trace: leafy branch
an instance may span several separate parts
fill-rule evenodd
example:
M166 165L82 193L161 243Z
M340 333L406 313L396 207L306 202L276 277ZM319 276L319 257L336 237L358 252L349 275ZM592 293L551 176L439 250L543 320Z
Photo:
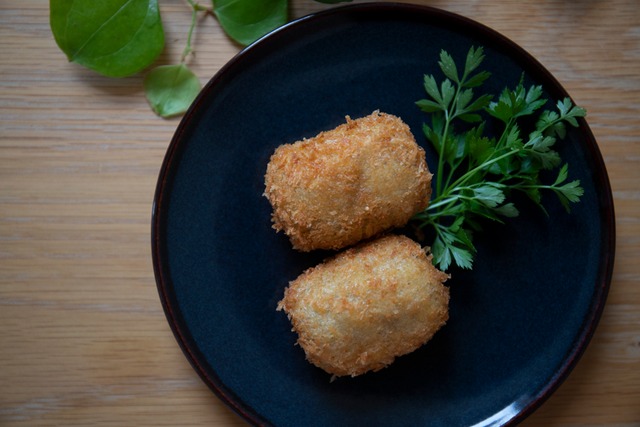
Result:
M165 36L157 0L50 0L50 26L56 42L68 59L108 77L127 77L141 72L156 62L165 45ZM211 0L211 7L203 6L193 0L185 0L192 9L191 24L179 64L161 66L153 69L144 78L145 94L153 110L161 116L168 117L183 114L201 89L198 79L186 64L187 57L193 53L192 37L197 21L197 14L201 12L215 17L227 35L240 45L247 45L288 21L288 0ZM350 0L315 0L322 3L337 3Z
M481 229L480 218L501 222L506 218L519 216L519 211L509 198L515 191L525 194L546 213L542 200L542 192L552 192L568 212L572 203L577 203L584 192L578 180L568 181L568 164L563 164L559 153L552 148L557 140L566 137L567 125L578 126L577 118L586 116L585 110L575 105L567 98L557 102L554 110L539 110L547 104L541 85L525 88L522 78L514 89L505 88L495 102L491 94L474 95L474 89L479 87L490 77L490 73L477 70L484 59L483 48L472 48L468 52L461 75L452 57L445 51L441 51L439 66L445 78L439 85L433 75L424 76L424 89L429 97L416 102L421 110L429 114L430 122L423 125L424 134L438 152L438 159L434 196L428 208L414 216L419 228L431 227L435 235L432 249L435 264L445 271L453 264L463 268L471 269L476 248L473 244L473 232ZM482 117L488 115L502 124L502 133L496 138L485 135L486 122ZM526 137L522 137L521 118L539 114L534 128ZM541 181L541 171L560 168L553 183L546 184ZM464 124L468 130L456 132L455 125Z
M153 111L163 117L170 117L184 113L201 90L201 85L199 79L186 65L186 59L193 52L192 43L192 37L197 21L198 12L212 13L212 9L204 7L192 0L186 0L192 9L192 17L185 48L183 50L179 64L159 66L149 71L144 78L144 87L145 95Z

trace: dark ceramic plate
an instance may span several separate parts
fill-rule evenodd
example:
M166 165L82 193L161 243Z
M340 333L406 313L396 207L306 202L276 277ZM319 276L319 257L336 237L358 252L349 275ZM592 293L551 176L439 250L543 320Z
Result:
M531 56L503 36L469 19L431 8L392 4L367 4L334 9L300 19L268 35L236 56L210 81L181 122L167 152L158 182L152 225L153 260L160 296L169 322L185 354L205 383L225 402L250 423L283 426L475 426L513 424L525 418L557 388L578 361L594 331L606 299L614 257L614 216L611 193L603 160L586 122L571 130L559 151L570 164L571 177L581 179L586 195L569 215L550 197L546 203L552 222L536 208L521 207L522 215L502 226L488 225L477 238L478 254L473 271L452 271L450 321L429 344L377 373L329 382L330 376L306 362L284 313L274 310L288 282L328 254L322 253L302 254L292 250L286 237L271 230L269 204L262 195L264 170L275 147L337 126L347 115L356 118L378 109L404 118L431 159L433 155L420 131L424 116L413 103L423 97L422 77L426 73L439 73L436 62L441 48L460 59L472 45L486 47L485 69L494 73L485 88L493 92L517 83L524 71L526 83L541 84L551 100L568 96L558 82Z

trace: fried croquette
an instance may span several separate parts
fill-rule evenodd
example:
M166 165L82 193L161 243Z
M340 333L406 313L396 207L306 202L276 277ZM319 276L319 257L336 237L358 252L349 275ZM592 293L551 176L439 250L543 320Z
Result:
M396 357L412 352L427 342L448 320L449 289L442 284L449 276L434 267L431 260L419 244L405 236L388 235L343 251L321 264L305 271L285 289L284 297L278 304L278 310L284 310L298 336L297 342L305 352L307 361L336 376L355 376L382 369L392 363Z
M340 249L354 244L391 228L404 226L414 214L426 208L431 195L431 174L426 163L424 150L418 146L408 126L398 117L376 111L368 116L354 120L347 117L347 122L334 129L321 133L314 137L278 147L269 161L265 178L265 194L272 206L273 229L286 233L295 249L306 251L317 249Z

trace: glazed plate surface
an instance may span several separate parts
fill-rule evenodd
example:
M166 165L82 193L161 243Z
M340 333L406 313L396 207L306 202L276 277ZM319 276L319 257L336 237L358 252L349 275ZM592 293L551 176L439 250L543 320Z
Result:
M588 344L604 307L613 265L615 241L613 204L607 174L594 138L584 119L557 148L570 165L570 179L580 179L586 194L568 215L551 196L545 201L551 220L530 204L520 205L521 216L502 225L488 224L476 238L478 253L473 271L452 270L450 320L427 345L379 372L330 382L330 376L307 362L285 315L275 309L288 282L330 254L326 252L297 253L284 236L271 229L270 206L263 194L266 165L275 148L342 124L346 115L357 118L378 110L399 116L409 125L419 144L425 147L431 171L435 170L435 156L420 130L426 117L414 103L424 97L423 74L439 74L437 62L440 49L445 49L460 63L471 46L483 46L487 57L482 67L493 74L483 88L492 93L516 85L524 72L525 84L543 84L546 97L556 100L569 96L554 77L525 51L496 32L464 17L425 7L377 3L336 8L289 23L244 50L213 77L182 120L169 147L158 181L152 223L152 247L155 273L163 307L181 348L199 375L213 391L251 424L286 426L474 426L516 424L541 405L568 375Z

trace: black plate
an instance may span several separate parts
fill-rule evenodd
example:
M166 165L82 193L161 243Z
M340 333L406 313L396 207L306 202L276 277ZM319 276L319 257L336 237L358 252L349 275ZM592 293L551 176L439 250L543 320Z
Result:
M552 75L524 50L492 30L466 18L432 8L394 4L366 4L333 9L297 20L265 37L238 54L209 82L183 119L169 147L158 181L152 224L153 261L159 292L169 323L193 368L219 397L251 423L284 426L376 426L445 426L498 425L519 422L541 404L568 375L587 345L602 312L612 273L615 233L611 191L601 155L585 120L560 146L561 155L569 162L571 179L580 178L586 194L569 215L551 197L545 202L553 221L536 209L520 206L523 215L501 227L489 224L476 240L479 252L473 271L452 271L450 321L429 344L377 373L329 382L330 376L306 362L284 313L274 311L286 285L306 268L319 262L327 253L300 254L292 250L287 238L271 229L270 206L262 194L266 164L275 147L337 126L346 116L359 117L378 109L404 118L426 150L433 171L432 153L420 132L424 116L413 103L423 96L422 78L425 73L436 73L439 50L446 49L460 62L471 45L484 46L487 57L483 67L494 74L485 87L493 93L517 83L524 71L526 83L542 84L549 98L560 99L568 95Z

